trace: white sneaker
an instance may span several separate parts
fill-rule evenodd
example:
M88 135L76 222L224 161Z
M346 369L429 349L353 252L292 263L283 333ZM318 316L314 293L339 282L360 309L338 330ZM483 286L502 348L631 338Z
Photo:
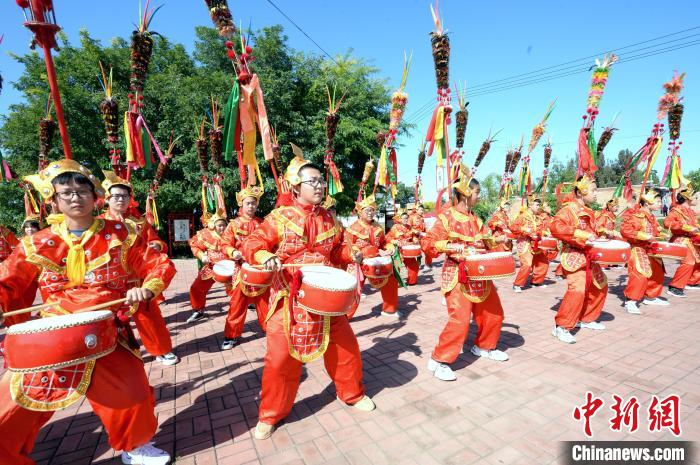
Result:
M361 293L360 299L363 300L368 296L364 293Z
M516 293L521 293L522 291L522 287L518 286L513 286L513 291Z
M576 343L576 339L569 331L562 327L557 326L552 330L552 335L561 341L568 344L572 344Z
M605 330L606 328L604 324L599 322L594 321L592 322L586 322L580 321L577 323L577 327L586 329L599 330Z
M428 363L427 367L429 371L433 372L434 376L439 379L443 381L452 381L456 380L456 376L451 368L447 364L441 363L436 361L431 358Z
M471 349L471 353L477 356L481 357L485 357L495 361L506 361L509 359L508 355L504 352L496 349L488 350L482 349L475 345Z
M651 299L645 298L642 303L646 305L661 306L666 306L670 305L668 301L661 299L657 297L658 298Z
M630 314L641 314L641 312L635 301L629 300L624 304L626 311Z
M402 314L398 311L391 313L383 311L381 313L383 316L387 316L397 318L401 318L402 316Z
M167 465L170 461L170 457L168 453L163 450L154 447L152 442L151 442L130 451L123 451L121 455L122 462L123 464L144 465Z
M446 298L443 296L441 300L441 305L443 306L447 306Z
M174 365L178 363L179 359L174 353L170 352L169 353L159 356L156 357L156 361L160 362L162 365L166 366L170 366Z
M693 285L689 284L687 285L686 285L685 289L696 290L700 290L700 285Z
M201 319L205 318L205 315L203 310L199 311L194 311L186 321L186 323L192 323Z

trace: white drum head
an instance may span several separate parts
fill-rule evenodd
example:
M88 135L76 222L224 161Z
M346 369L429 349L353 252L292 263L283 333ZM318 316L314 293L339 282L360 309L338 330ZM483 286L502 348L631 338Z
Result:
M416 244L410 244L412 245L408 245L402 246L402 249L413 250L415 250L420 249L420 245Z
M616 240L596 240L588 243L592 246L600 249L615 250L626 249L630 249L630 244L624 241Z
M300 268L303 276L303 281L312 286L323 289L345 291L351 290L355 288L357 284L356 278L352 275L340 269L326 266L305 266Z
M491 252L489 253L477 254L464 256L464 261L476 261L491 260L505 258L512 256L511 252Z
M212 271L216 274L222 276L232 276L234 272L236 264L230 260L222 260L213 265Z
M113 311L105 310L94 311L56 316L54 317L46 317L26 322L13 325L7 329L7 334L20 334L30 332L37 332L62 327L78 326L84 324L106 319L110 319L114 317Z
M364 259L363 262L364 265L373 266L382 265L386 265L391 263L391 257L387 256L376 256L378 257L368 258Z

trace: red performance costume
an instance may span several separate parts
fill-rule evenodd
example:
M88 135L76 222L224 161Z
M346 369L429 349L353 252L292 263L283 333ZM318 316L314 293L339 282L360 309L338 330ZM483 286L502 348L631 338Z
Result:
M79 238L67 230L66 223L59 218L52 226L25 238L10 258L0 265L0 307L7 309L10 303L22 298L23 293L36 279L48 303L56 302L55 306L42 311L43 317L72 313L86 307L122 298L130 287L129 281L135 277L143 280L143 287L158 296L175 275L175 269L167 257L152 250L130 225L96 218L90 227ZM110 446L116 450L130 451L147 443L155 434L157 421L154 411L155 401L140 357L121 338L114 351L98 359L65 368L34 373L5 372L0 386L0 464L27 465L35 463L28 457L41 427L50 420L54 411L68 407L86 396L108 433ZM51 180L60 174L68 172L81 173L92 181L99 196L103 193L95 177L73 160L51 163L40 175L27 178L46 199L54 195Z
M419 207L422 211L422 205L419 204L415 212L409 215L409 224L415 236L419 238L425 237L426 229L424 214L418 210ZM431 266L433 259L429 255L424 253L426 266Z
M162 294L155 298L140 304L139 309L132 317L146 351L157 357L161 357L172 352L173 347L171 337L160 309L160 305L165 300ZM146 244L157 252L167 254L167 246L159 237L153 228L138 211L135 206L130 206L125 215L120 215L108 208L100 217L109 220L128 223L144 240ZM131 199L132 186L129 182L117 176L115 172L102 170L105 176L102 186L107 194L107 200L111 197L110 191L111 187L121 187L129 190ZM177 363L177 358L172 354L172 360L169 364ZM139 281L134 281L132 285L140 285Z
M672 234L671 242L683 244L687 247L687 253L685 258L678 267L672 280L669 284L669 288L682 291L688 286L695 287L700 285L700 244L700 232L696 214L691 203L696 192L690 186L679 192L678 196L684 202L674 206L664 221L664 226L670 230Z
M660 258L650 257L647 250L659 235L659 225L656 219L647 206L636 204L622 215L620 230L622 237L629 242L632 248L628 262L628 283L624 292L625 298L635 302L646 298L645 303L656 302L663 289L663 284L665 272L663 262ZM653 191L648 191L640 196L640 201L652 206L658 199Z
M360 218L345 230L345 240L351 247L353 251L361 252L365 259L380 256L379 251L384 249L392 253L394 246L387 241L382 227L375 222L367 223L364 219ZM382 312L389 314L396 314L398 307L398 283L392 271L387 276L375 278L366 277L371 286L381 291L383 301ZM356 211L360 214L366 208L376 209L375 195L371 195L356 204ZM350 264L347 271L354 275L356 264ZM353 318L356 308L348 314L348 318Z
M225 254L226 247L231 247L226 241L214 228L218 221L225 221L225 219L217 214L213 214L208 218L204 218L205 228L200 230L188 241L193 254L197 259L204 262L198 274L190 288L190 301L192 309L196 313L201 313L205 310L206 304L207 294L215 282L213 275L212 266L219 261L228 258Z
M595 236L595 214L584 202L581 198L574 197L564 204L554 217L550 226L552 235L563 242L561 262L567 283L567 289L555 318L554 336L567 343L575 343L575 338L568 332L578 324L593 329L604 329L603 325L596 322L602 311L608 290L607 278L598 264L590 261L587 257L585 248L587 240ZM588 195L590 189L595 189L593 180L586 175L575 184L582 196Z
M18 246L19 241L13 232L4 226L0 226L0 264L9 258L12 252ZM36 296L37 284L33 283L26 291L21 300L16 303L10 302L6 310L13 310L29 306L32 304ZM5 326L8 327L18 323L28 321L31 315L29 314L23 314L19 315L6 317Z
M224 334L225 339L237 339L242 335L248 306L252 304L255 306L260 327L265 331L265 321L268 312L269 286L261 287L255 287L244 284L241 280L240 272L241 268L237 267L229 292L230 305L225 325ZM262 224L262 219L255 217L248 218L240 213L237 218L230 221L224 233L223 238L226 245L224 251L228 257L233 257L236 252L242 253L243 242ZM244 200L250 198L255 199L256 205L263 193L258 187L250 186L236 194L239 207L243 205Z
M347 404L356 404L359 409L372 401L365 397L362 381L362 365L358 342L346 316L323 316L309 312L294 299L290 303L290 285L296 283L295 273L296 267L284 268L275 274L270 292L270 302L266 325L267 349L264 362L258 424L256 428L256 439L267 439L272 432L273 427L288 415L292 408L298 389L303 364L323 357L325 368L335 385L338 398ZM245 260L250 263L263 264L276 258L283 264L322 264L337 267L351 262L350 248L343 240L343 234L330 213L318 205L304 204L295 199L293 205L280 207L272 211L243 244L242 252ZM305 188L299 173L309 162L297 155L286 170L285 179L295 190ZM323 182L323 178L314 179L318 187ZM306 171L316 172L315 168Z
M514 286L519 288L526 284L531 273L533 275L532 280L532 285L539 285L543 284L549 268L549 261L546 253L537 247L539 237L552 235L546 227L539 212L535 213L532 209L527 208L518 215L511 225L510 230L518 237L516 245L520 260L521 265L518 273L513 283Z
M442 272L441 292L445 295L448 312L448 320L435 348L428 368L441 380L456 380L455 375L447 365L453 363L461 353L469 331L469 326L472 315L478 328L472 351L477 355L484 355L495 360L503 361L508 359L506 353L496 350L504 316L502 307L496 288L490 280L472 280L465 276L460 280L459 255L477 253L470 249L485 249L484 237L488 232L483 223L462 201L439 214L437 220L421 243L427 252L434 257L442 253L446 254ZM454 184L457 191L468 197L472 196L471 176L468 168L462 165L460 179ZM461 246L466 252L455 252L450 246Z
M506 205L509 203L505 202L502 202L499 207L488 222L487 225L491 232L492 236L496 239L502 238L504 241L495 246L494 251L512 251L512 242L508 237L508 233L510 233L510 222Z
M420 243L412 230L408 225L402 223L396 222L386 236L386 241L400 248L406 245L414 245ZM419 271L418 261L416 258L402 257L403 262L407 270L407 279L406 284L411 285L416 285ZM395 221L401 221L403 216L407 216L407 212L399 208L394 218Z

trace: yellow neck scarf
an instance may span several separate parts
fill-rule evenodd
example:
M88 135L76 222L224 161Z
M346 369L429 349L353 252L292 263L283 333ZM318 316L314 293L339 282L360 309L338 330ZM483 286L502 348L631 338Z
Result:
M78 286L83 284L87 266L85 256L84 246L94 234L100 221L94 220L91 226L83 233L80 239L68 231L65 221L57 224L56 230L61 238L69 247L66 264L66 273L69 280L69 287Z

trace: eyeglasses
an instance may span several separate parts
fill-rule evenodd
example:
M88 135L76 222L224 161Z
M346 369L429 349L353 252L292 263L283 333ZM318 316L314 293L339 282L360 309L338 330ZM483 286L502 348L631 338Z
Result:
M319 188L326 187L328 183L324 180L320 178L319 178L314 179L301 181L301 184L306 184L313 188Z
M63 200L71 200L75 196L82 199L86 198L94 194L91 190L81 190L79 191L68 191L56 192L57 197Z
M126 194L112 194L114 195L110 195L110 199L121 200L126 200L130 198L130 195Z

